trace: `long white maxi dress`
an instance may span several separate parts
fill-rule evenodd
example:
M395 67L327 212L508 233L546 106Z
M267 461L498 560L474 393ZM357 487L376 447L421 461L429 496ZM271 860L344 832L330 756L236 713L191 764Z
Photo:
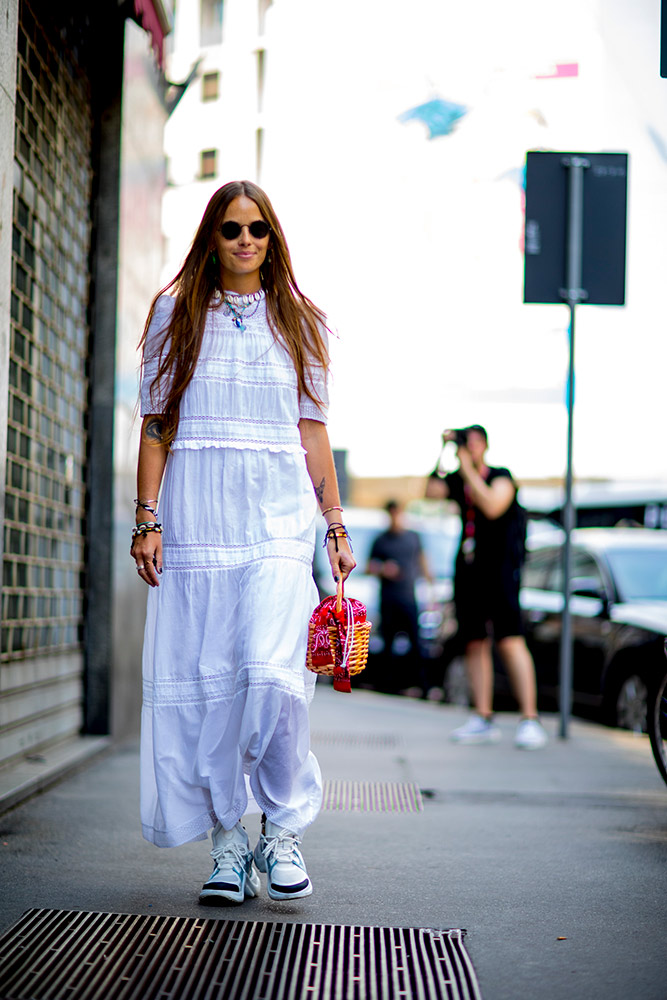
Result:
M314 689L314 676L305 669L308 618L318 599L312 575L317 506L297 428L300 417L325 421L323 411L298 391L296 373L287 351L273 339L263 297L241 331L219 298L208 312L202 348L195 374L181 400L178 432L167 460L160 497L160 520L163 525L163 570L159 587L149 591L143 655L143 695L141 757L141 819L144 838L163 848L203 838L217 820L228 830L247 812L261 809L272 821L299 834L317 816L322 800L321 770L310 748L308 708ZM165 294L158 301L144 351L145 369L141 390L141 415L161 412L149 389L157 371L156 349L173 307L173 299ZM313 387L326 405L326 372L314 368Z

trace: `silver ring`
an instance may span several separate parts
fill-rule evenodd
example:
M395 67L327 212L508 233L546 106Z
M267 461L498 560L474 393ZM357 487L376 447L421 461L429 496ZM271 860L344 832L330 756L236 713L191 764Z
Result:
M141 565L142 566L137 565L137 572L141 572L141 571L146 569L146 568L145 564Z

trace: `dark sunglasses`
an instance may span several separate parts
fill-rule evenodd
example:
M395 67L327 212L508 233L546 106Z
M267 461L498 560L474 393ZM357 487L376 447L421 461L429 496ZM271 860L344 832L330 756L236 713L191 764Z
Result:
M220 232L223 238L230 241L237 239L240 235L243 228L239 223L233 221L229 221L222 224L220 228ZM250 235L256 239L263 239L267 237L270 232L270 225L263 220L256 220L249 224L248 228Z

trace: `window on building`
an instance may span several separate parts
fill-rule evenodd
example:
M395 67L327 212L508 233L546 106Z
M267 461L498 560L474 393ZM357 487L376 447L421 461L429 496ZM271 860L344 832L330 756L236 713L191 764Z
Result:
M261 174L263 159L264 130L261 127L256 130L256 172L258 180L261 176Z
M258 111L262 112L263 106L264 87L265 71L265 49L258 49L256 53L257 57L257 82L258 104Z
M216 100L219 96L219 80L220 74L217 72L212 72L208 73L205 73L202 78L202 101L209 101Z
M217 173L217 150L213 149L211 150L205 150L201 152L201 161L200 178L205 179L215 177Z
M266 13L274 0L258 0L258 26L259 34L263 34L265 29L265 21Z
M222 43L222 28L223 0L200 0L200 45L205 46L216 45Z

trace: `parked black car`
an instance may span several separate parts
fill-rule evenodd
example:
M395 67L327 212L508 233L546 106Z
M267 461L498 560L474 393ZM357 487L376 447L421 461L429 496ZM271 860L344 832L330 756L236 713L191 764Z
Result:
M573 706L608 723L637 731L646 731L647 700L659 677L664 675L663 641L667 631L667 532L637 528L593 528L576 530L572 536L572 558L571 605L573 644ZM521 602L528 643L535 660L541 703L557 703L562 604L562 543L536 545L528 554L522 577Z
M663 667L663 675L658 674L654 685L649 692L647 724L651 745L656 764L663 779L667 785L667 661ZM665 645L665 653L667 657L667 639Z

